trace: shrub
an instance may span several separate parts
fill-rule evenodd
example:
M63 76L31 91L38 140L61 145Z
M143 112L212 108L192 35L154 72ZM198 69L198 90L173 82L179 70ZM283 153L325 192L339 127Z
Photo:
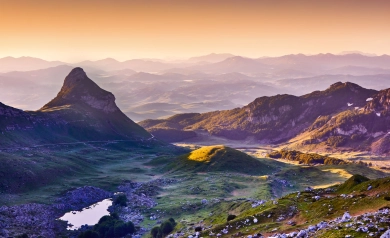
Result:
M282 158L282 156L281 152L277 151L273 151L269 153L268 152L266 156L270 158L279 159L277 158Z
M176 225L176 223L174 219L173 218L169 218L168 221L169 221L174 225Z
M83 232L77 237L80 238L99 238L99 233L95 232L97 231L88 230L88 231Z
M157 227L152 228L151 232L151 236L154 238L157 238L159 233L162 233L160 231L160 227L155 226Z
M118 214L114 213L113 214L104 216L100 218L99 223L94 226L93 231L95 233L99 235L96 237L122 237L128 234L130 234L134 233L135 229L134 224L130 221L126 223L119 219L119 218ZM90 237L94 238L93 234L86 234L86 232L82 232L79 237L83 238ZM86 235L92 235L90 236L84 236Z
M115 205L126 206L127 206L127 198L125 194L119 194L114 200L113 204Z
M164 236L168 234L173 231L174 226L170 221L166 221L162 223L160 227L161 229L161 231Z
M15 237L17 238L28 238L28 235L24 233L25 234L22 234Z
M202 231L202 227L198 226L199 227L195 227L195 232L199 232Z
M344 145L347 141L345 137L341 136L332 136L328 138L327 141L326 141L329 146L338 147Z
M102 217L101 217L98 222L98 224L100 224L111 221L115 218L112 217L114 216L106 215Z
M173 218L169 218L169 219L163 222L160 226L161 227L154 227L151 231L151 236L154 238L162 238L162 237L167 235L174 230L174 228L176 224L175 220Z
M227 218L227 221L230 221L236 218L236 215L229 214Z
M348 162L344 160L325 156L313 153L303 153L299 151L291 150L293 151L282 150L278 151L272 152L271 158L274 158L276 154L277 155L276 157L299 162L299 164L319 164L332 165L347 164Z

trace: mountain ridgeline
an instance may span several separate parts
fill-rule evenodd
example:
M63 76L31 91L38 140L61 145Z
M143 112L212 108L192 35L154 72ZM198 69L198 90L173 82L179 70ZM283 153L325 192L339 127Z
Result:
M82 141L123 140L137 140L151 138L150 134L122 113L115 103L115 98L113 94L102 89L90 79L81 68L74 68L65 79L63 86L57 96L39 110L35 111L24 111L0 104L0 121L1 145L8 147L35 145L51 143L66 143Z
M375 95L378 91L363 88L358 85L351 83L339 83L332 84L328 89L321 91L317 91L299 97L291 95L279 95L268 97L262 97L258 98L246 106L229 110L205 113L183 114L176 115L164 120L146 120L139 123L143 127L155 134L162 139L165 139L163 131L169 132L173 130L180 131L187 134L191 131L202 130L206 130L212 135L223 137L230 139L242 140L248 137L253 137L258 140L265 143L277 143L286 141L303 132L313 124L319 117L327 115L335 115L339 113L350 109L354 107L364 107L366 104L366 99Z

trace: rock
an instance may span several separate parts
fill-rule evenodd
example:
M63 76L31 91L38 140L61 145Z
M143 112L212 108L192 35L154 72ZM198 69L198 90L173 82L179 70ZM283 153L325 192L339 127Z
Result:
M390 229L388 230L383 234L379 237L381 238L390 238Z
M313 199L315 199L317 202L320 198L320 196L314 196Z
M305 192L312 192L313 190L314 189L310 187L306 187L308 188L305 188Z
M305 230L300 230L297 235L297 237L302 237L302 238L306 237L307 234Z
M308 231L311 232L315 232L317 229L317 227L312 225L308 227Z
M346 222L350 221L351 217L349 213L347 212L346 211L341 219L341 222Z

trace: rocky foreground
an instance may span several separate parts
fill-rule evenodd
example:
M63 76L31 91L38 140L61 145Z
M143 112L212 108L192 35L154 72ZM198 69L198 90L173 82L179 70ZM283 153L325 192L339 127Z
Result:
M68 223L57 219L69 211L82 210L82 209L105 199L114 197L116 196L112 193L96 187L88 186L84 186L68 191L51 205L39 204L34 203L14 206L0 206L0 237L14 237L23 234L27 234L29 238L42 237L49 238L62 236L67 237L77 237L79 231L67 231ZM110 212L117 212L122 220L126 222L131 220L138 228L137 233L133 236L137 237L149 231L149 228L143 228L139 226L144 219L145 211L157 205L152 196L156 195L160 187L176 182L175 180L169 179L158 179L146 183L126 182L118 187L118 192L123 193L128 197L127 207L115 206L108 207ZM81 230L85 230L91 228L87 226L83 226ZM156 220L160 215L154 214Z
M375 212L367 213L357 216L352 216L347 212L342 216L330 221L322 221L317 224L308 226L307 228L287 233L277 233L276 230L274 235L262 235L261 233L257 233L250 235L243 236L241 232L234 233L234 227L230 225L226 226L221 232L216 234L210 231L209 236L220 237L223 235L230 234L234 237L261 238L291 238L296 237L298 238L315 237L322 231L340 230L344 228L349 228L362 235L369 237L390 238L390 211L388 207ZM255 224L259 221L255 218L242 222L242 226L246 226L251 224ZM201 237L200 232L196 232L191 235L188 235L188 238L196 238ZM168 237L182 237L184 234L173 234ZM347 234L344 238L351 238L356 236Z

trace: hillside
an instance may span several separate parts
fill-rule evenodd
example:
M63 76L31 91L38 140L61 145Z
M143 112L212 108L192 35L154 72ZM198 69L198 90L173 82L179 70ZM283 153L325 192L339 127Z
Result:
M182 171L199 172L230 172L261 175L270 174L275 168L256 159L242 152L222 145L216 146L208 146L202 147L187 154L181 156L171 161L165 166L164 170L177 171L184 172Z
M87 76L82 68L74 68L65 79L62 87L57 96L38 111L23 111L1 104L0 107L0 131L3 135L0 139L2 147L33 145L83 141L116 140L138 140L144 138L151 138L150 134L127 117L115 104L115 98L113 94L102 89L91 80Z
M261 97L241 108L236 108L231 110L217 111L207 113L179 114L163 120L146 120L138 123L149 131L158 131L159 138L166 141L170 136L164 135L164 131L168 131L172 129L186 131L207 130L209 134L236 140L242 140L251 136L263 143L279 143L292 138L307 129L310 125L314 123L319 116L328 115L335 115L350 108L352 106L363 107L366 103L366 99L374 95L378 91L363 88L358 85L351 83L343 83L339 82L332 85L327 89L323 91L316 91L299 97L291 95L279 95L268 97Z
M355 175L341 185L323 189L316 189L308 188L304 191L292 193L278 199L266 201L246 200L224 201L220 203L207 206L206 208L213 206L210 215L200 223L198 236L205 237L229 237L233 236L252 237L346 237L389 237L380 235L388 232L388 222L390 218L389 207L390 203L389 192L390 177L371 180L363 176ZM181 236L195 235L194 231L187 228ZM349 186L348 191L344 190L344 186Z
M389 114L390 88L379 92L372 97L367 99L366 105L362 107L357 107L353 109L344 111L332 117L324 117L319 118L311 125L306 133L303 141L296 140L296 142L292 143L291 147L298 146L310 146L314 145L319 148L330 147L340 147L365 151L370 151L376 154L388 154L390 151L390 140L388 136L390 129L389 123L390 119Z
M163 151L162 143L155 141L149 133L126 116L116 105L114 95L102 89L90 79L81 68L75 68L67 76L60 91L56 97L37 111L23 111L0 103L0 156L2 165L0 169L0 192L12 193L34 189L50 185L68 176L74 176L75 181L82 176L99 176L105 170L112 170L118 162L122 168L121 156L125 160L134 151L143 151L146 147L149 152L155 151ZM167 147L166 151L175 151L174 147ZM104 182L97 179L96 183ZM110 167L105 169L107 163Z

